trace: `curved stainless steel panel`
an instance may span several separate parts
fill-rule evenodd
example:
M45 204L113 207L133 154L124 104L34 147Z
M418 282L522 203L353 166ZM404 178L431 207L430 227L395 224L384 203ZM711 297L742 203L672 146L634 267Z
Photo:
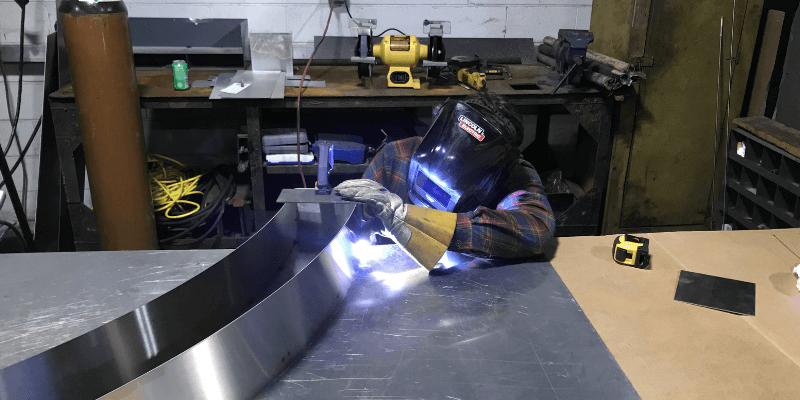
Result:
M311 338L336 308L352 281L353 272L345 226L356 206L351 204L286 204L270 222L249 240L220 262L180 286L147 304L88 333L0 371L0 399L122 399L248 399L281 373L291 358L302 352Z

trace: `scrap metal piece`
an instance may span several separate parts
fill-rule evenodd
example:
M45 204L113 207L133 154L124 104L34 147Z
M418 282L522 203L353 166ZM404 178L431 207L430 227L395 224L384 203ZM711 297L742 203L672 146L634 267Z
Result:
M211 99L238 98L236 99L269 98L277 99L284 98L285 80L285 73L281 72L249 71L238 70L234 76L228 73L221 73L218 78L213 90L209 97ZM223 90L238 84L242 85L242 89L236 93L228 93Z
M356 203L345 199L334 192L326 194L318 194L316 189L283 189L276 201L276 203L345 203Z
M205 80L196 80L192 82L191 87L195 88L206 87L214 87L218 78L217 76L209 76L209 78Z
M66 400L135 398L140 400L173 399L250 399L282 373L291 360L303 353L308 344L344 297L353 278L349 231L343 228L357 207L353 204L286 204L275 217L248 241L216 264L174 289L129 313L87 333L42 353L0 370L0 390L3 400L29 399Z
M756 306L756 287L755 283L748 282L681 270L674 298L677 301L742 315L755 316Z

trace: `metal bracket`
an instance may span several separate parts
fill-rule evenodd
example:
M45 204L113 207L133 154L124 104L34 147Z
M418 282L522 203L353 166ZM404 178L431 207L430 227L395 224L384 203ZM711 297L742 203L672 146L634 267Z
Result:
M372 35L372 30L377 28L377 19L353 18L349 21L349 27L357 30L357 35Z
M444 34L451 34L451 25L450 21L435 21L423 20L423 33L432 36L441 36Z
M368 57L355 57L355 56L350 58L351 63L352 62L361 63L372 64L376 64L377 62L375 57L374 56Z
M448 62L444 61L440 62L427 60L423 60L422 66L425 67L446 67L448 66Z
M643 55L645 56L632 58L632 64L634 64L640 67L653 67L654 63L654 58L655 57L647 55Z

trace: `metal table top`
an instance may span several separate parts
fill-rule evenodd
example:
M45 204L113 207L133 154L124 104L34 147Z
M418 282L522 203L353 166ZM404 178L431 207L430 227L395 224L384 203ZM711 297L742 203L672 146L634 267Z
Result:
M231 252L231 250L187 250L183 251L139 251L13 254L0 255L0 369L4 368L86 333L147 303L200 273Z
M396 246L384 246L383 253L362 266L360 276L353 281L341 311L312 347L256 399L334 398L399 399L603 399L640 399L637 393L552 266L546 262L506 265L480 260L467 261L437 277L418 267Z
M452 260L460 266L436 274L417 267L397 246L379 246L380 253L363 262L339 313L304 354L298 357L278 380L257 396L258 400L292 398L495 399L527 398L548 399L636 399L640 398L549 262L507 265L483 260ZM0 366L8 366L72 337L76 337L147 302L187 280L228 254L229 250L207 251L82 253L5 256L0 263L2 301L0 309Z

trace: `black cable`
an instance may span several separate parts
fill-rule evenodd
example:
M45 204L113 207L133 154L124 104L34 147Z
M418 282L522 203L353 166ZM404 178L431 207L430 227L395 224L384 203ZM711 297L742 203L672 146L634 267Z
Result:
M401 35L405 35L405 33L404 33L398 29L394 28L389 28L377 35L373 35L379 37L384 35L387 32L391 31L395 31L401 34Z
M41 126L42 122L42 117L41 115L31 136L26 144L24 148L20 153L19 157L11 169L11 174L13 174L21 163L23 159L27 153L35 138ZM0 182L0 188L5 187L5 182L4 180Z
M349 5L349 0L344 0L345 7L348 14L351 20L353 17L351 13L350 14Z
M22 236L29 250L34 250L33 236L21 203L20 199L5 157L0 157L0 172L8 187L8 192L22 232Z
M17 130L21 108L21 107L23 76L24 56L24 32L26 8L24 4L21 7L20 35L19 54L19 70L18 91L16 111L14 119L12 121L12 133L6 146L3 151L4 155L8 153L13 142L14 137L17 135Z
M19 135L19 124L21 109L24 69L24 40L25 26L26 2L18 2L21 9L20 26L19 51L19 64L18 91L16 112L13 120L9 114L12 125L12 131L8 143L3 151L3 156L7 156L12 146L15 142L19 153L22 153L22 147ZM23 212L27 203L28 177L27 172L27 165L22 158L21 160L23 172L22 195ZM10 101L7 91L6 99L9 103ZM7 76L4 76L4 81L7 85Z
M22 148L19 136L21 104L22 102L22 94L24 69L24 45L25 23L26 6L28 1L17 1L21 9L20 32L19 55L19 75L18 88L17 107L14 127L12 135L16 143L19 154L22 154ZM28 176L27 165L21 156L17 163L21 163L23 172L22 195L23 212L27 210L28 187Z
M26 243L26 246L29 251L35 250L35 247L32 233L15 185L13 181L13 177L10 170L5 156L0 157L0 172L4 181L8 187L9 196L21 229L21 236ZM25 3L21 3L20 43L19 72L19 79L16 117L14 122L18 122L21 106L21 102L23 73L24 37ZM13 128L11 140L16 134L16 129L18 124L14 123Z
M2 225L6 226L11 230L12 230L22 243L25 252L29 252L30 251L27 245L27 244L19 230L11 223L7 221L1 220L0 221L0 225Z
M7 106L7 110L9 121L11 121L12 125L15 124L14 117L12 110L13 109L12 105L12 101L11 90L8 83L8 77L5 70L5 64L0 56L0 72L2 75L4 83L5 97Z

